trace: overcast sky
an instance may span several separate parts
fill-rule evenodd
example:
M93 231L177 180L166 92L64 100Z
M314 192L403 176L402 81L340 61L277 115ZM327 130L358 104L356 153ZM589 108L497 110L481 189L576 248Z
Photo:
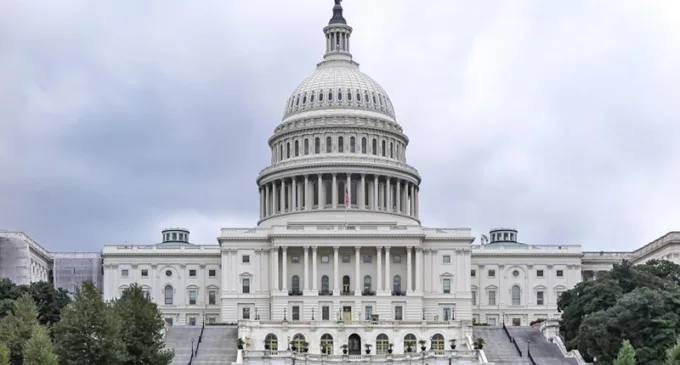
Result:
M582 244L586 250L630 250L680 226L680 1L656 1L586 0L564 1L345 0L345 17L354 29L352 49L356 62L386 89L396 108L397 120L411 139L406 158L423 175L421 213L425 226L472 228L476 237L494 227L509 226L519 230L520 241L535 244ZM333 0L141 0L0 1L0 227L24 231L50 250L100 250L103 244L159 242L162 227L179 226L191 229L194 243L215 244L221 227L255 226L258 215L257 173L270 162L267 139L281 119L288 95L321 59L325 47L322 29L331 17Z

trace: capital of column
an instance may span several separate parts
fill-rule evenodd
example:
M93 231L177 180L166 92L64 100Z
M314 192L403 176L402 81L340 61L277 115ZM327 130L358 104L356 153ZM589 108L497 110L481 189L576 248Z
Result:
M339 250L339 246L333 246L334 251L338 251Z
M287 248L289 247L286 246L282 246L282 248L283 252L287 252Z
M376 246L377 251L378 250L381 250L385 247L383 246Z
M205 263L201 263L200 265L199 263L199 267L202 269L206 267L206 264Z
M303 248L305 250L309 250L311 246L309 245L304 245Z
M410 250L413 249L413 246L406 246L406 248L405 246L406 250Z
M323 174L321 173L317 173L317 175L316 173L317 177L321 178Z
M355 250L356 251L360 251L361 247L362 246L354 246Z
M311 246L312 249L315 253L318 249L318 246Z
M275 247L271 247L270 246L269 251L278 251L279 247L280 246L273 246Z
M233 253L235 253L239 250L235 248L234 248L230 248L227 250Z

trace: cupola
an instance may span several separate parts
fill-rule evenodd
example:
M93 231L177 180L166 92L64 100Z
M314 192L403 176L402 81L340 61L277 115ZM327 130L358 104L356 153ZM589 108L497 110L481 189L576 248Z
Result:
M162 231L162 243L189 243L189 235L190 231L188 229L180 228L167 228Z
M517 242L517 235L518 231L514 229L508 228L499 228L490 230L490 243L503 242Z

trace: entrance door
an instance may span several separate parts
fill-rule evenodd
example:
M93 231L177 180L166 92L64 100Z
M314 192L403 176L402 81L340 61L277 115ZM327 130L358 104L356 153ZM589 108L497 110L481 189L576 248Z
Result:
M343 306L343 321L346 322L351 322L352 319L351 306Z
M515 326L521 326L521 318L513 318L512 321L512 325Z
M357 334L353 334L349 336L348 343L348 353L352 355L361 355L361 339L359 335Z

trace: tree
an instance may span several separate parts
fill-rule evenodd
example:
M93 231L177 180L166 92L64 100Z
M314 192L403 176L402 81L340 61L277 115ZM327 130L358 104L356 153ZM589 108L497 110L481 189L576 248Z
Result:
M22 351L25 344L31 337L33 328L37 323L38 312L34 302L28 294L24 294L15 301L11 312L4 317L0 322L0 343L6 344L10 352L10 364L15 365L22 365Z
M612 365L636 365L636 354L635 350L628 340L624 340L618 354L618 356Z
M667 351L667 357L665 365L680 365L680 338L679 338L675 345Z
M0 365L9 365L10 359L10 353L9 349L5 344L1 343L0 344Z
M24 294L29 294L33 299L38 308L39 316L39 320L41 324L53 324L59 321L60 311L70 302L70 298L65 290L54 288L51 284L44 282L36 282L29 285L17 285L3 277L0 281L0 318L3 318L11 309L14 301Z
M164 320L156 305L145 295L140 286L134 284L128 288L124 290L120 298L114 303L113 307L122 324L121 336L127 351L127 358L124 364L129 365L143 364L148 365L167 365L171 363L173 356L172 352L164 348L164 343L162 333L164 326Z
M23 351L23 365L58 365L57 358L54 353L52 344L47 331L45 327L41 325L35 325L32 332L32 336L25 345Z
M98 289L89 281L85 281L77 292L74 300L61 312L61 319L54 327L55 351L62 365L122 365L125 358L125 347L120 338L120 321L111 308L103 300Z

